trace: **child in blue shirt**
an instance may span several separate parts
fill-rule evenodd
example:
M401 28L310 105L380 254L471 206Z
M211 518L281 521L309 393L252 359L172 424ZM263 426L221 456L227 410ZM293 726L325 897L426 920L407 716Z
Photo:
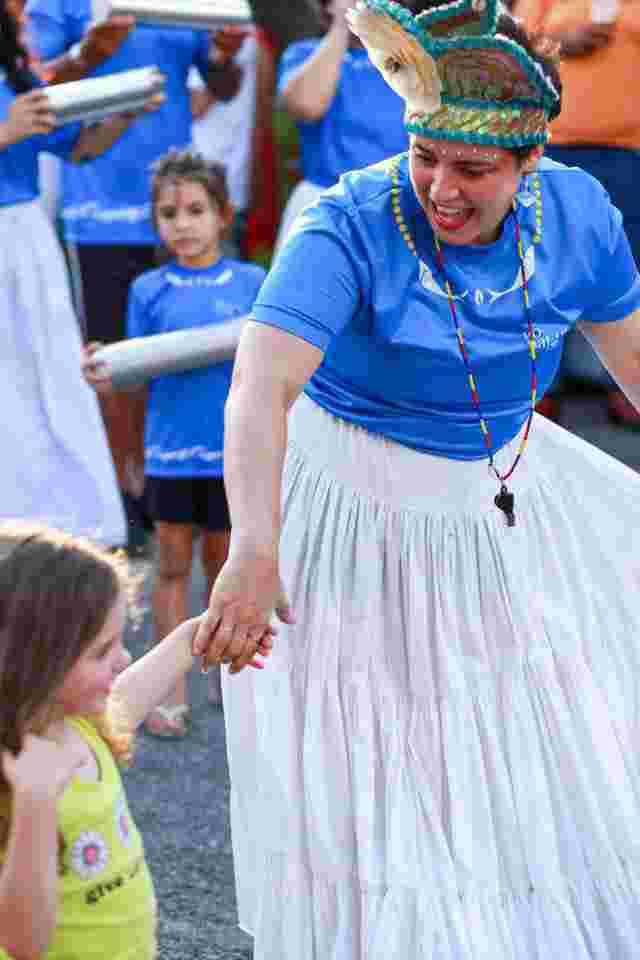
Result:
M158 547L157 571L152 604L157 637L162 637L187 618L194 535L201 528L201 559L210 588L227 556L230 522L223 482L223 454L224 406L231 382L232 360L206 368L164 376L154 380L148 388L144 432L144 482L149 514L154 521ZM234 217L223 168L189 151L172 151L160 159L153 170L152 203L154 221L161 240L172 257L163 267L142 274L132 285L129 296L127 328L128 337L139 337L230 321L250 312L265 275L263 268L222 257L221 242ZM159 736L181 736L185 734L186 688L183 680L177 686L169 704L157 708L147 721L147 729ZM113 388L90 361L97 345L87 347L86 376L101 392Z

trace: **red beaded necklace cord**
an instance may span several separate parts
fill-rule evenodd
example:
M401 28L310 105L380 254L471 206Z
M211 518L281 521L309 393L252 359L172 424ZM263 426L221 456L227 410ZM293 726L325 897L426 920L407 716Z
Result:
M496 506L505 513L508 526L515 526L514 497L505 484L515 471L522 458L529 436L537 399L537 374L536 361L537 357L534 328L531 313L528 282L520 225L517 216L517 204L515 198L512 202L512 211L514 218L517 249L522 279L522 286L531 363L531 407L517 453L509 469L503 475L495 465L493 441L487 421L483 413L476 381L472 369L463 331L459 321L453 292L445 270L444 256L438 236L433 232L438 264L445 286L450 310L456 333L458 344L467 375L473 403L477 414L489 461L489 467L501 485L500 491L494 501ZM391 161L390 171L392 186L392 208L396 222L410 252L418 259L417 248L403 217L400 202L399 170L402 154ZM536 207L536 235L533 242L539 242L541 230L541 199L539 183L535 177L534 188Z

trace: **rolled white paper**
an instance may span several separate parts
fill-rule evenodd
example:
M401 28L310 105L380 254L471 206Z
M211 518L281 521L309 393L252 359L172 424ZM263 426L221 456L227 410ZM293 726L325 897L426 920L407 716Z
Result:
M115 389L122 390L141 385L154 378L168 374L206 367L231 359L235 353L241 330L249 316L244 316L233 321L191 329L126 340L102 347L92 355L93 363L102 367L105 375L109 376Z
M158 93L164 89L165 77L156 65L130 70L95 78L86 79L48 86L44 88L58 125L78 121L91 121L100 120L115 113L141 109Z
M198 29L214 30L222 26L234 24L250 24L252 20L252 10L247 0L111 0L110 14L133 16L138 23Z

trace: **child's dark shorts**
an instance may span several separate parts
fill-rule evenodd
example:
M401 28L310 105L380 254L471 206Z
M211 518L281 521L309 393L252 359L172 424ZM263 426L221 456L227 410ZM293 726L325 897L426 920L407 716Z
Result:
M154 522L189 524L201 527L211 532L222 532L230 530L230 516L222 477L203 477L185 478L145 476L145 504L147 512Z

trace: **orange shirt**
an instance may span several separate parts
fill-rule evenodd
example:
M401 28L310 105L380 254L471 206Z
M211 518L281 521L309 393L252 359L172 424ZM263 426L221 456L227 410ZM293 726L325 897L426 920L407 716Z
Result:
M595 144L640 149L640 0L620 0L620 10L613 37L606 47L584 57L568 58L561 62L560 71L563 84L562 113L552 124L552 143L560 145ZM552 35L588 23L590 19L590 1L585 0L521 0L515 11L527 24Z

